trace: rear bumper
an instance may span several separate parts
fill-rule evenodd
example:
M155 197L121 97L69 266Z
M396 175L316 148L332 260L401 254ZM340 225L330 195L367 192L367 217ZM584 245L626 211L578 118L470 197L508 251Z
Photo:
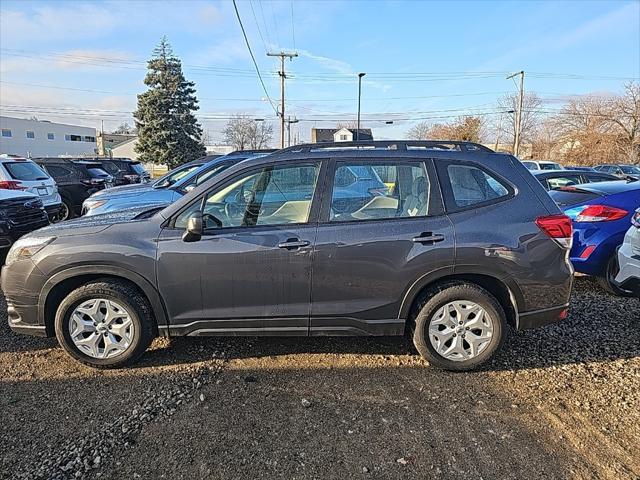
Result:
M569 306L568 302L566 305L554 307L519 314L517 328L519 330L536 328L555 323L557 323L567 318Z
M620 270L614 281L623 289L631 291L640 295L640 245L636 246L632 242L631 234L627 234L629 241L625 238L625 242L618 251L618 262ZM639 234L633 231L634 236Z

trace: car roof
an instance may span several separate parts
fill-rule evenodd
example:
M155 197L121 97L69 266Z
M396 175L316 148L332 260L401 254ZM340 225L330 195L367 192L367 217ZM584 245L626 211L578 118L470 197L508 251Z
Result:
M600 176L611 177L613 180L614 176L606 173L594 171L588 171L580 169L568 168L560 170L536 170L530 172L535 176L551 176L567 174L581 174L585 173L590 174L594 174Z
M580 191L602 195L606 195L640 190L640 181L622 181L618 180L612 181L582 184L578 186L569 186L556 189L559 191Z

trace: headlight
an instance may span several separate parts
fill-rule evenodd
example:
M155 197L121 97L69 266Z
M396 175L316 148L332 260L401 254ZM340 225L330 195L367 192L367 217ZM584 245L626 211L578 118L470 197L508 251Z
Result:
M34 255L47 245L54 241L56 237L34 237L32 238L26 238L16 241L12 246L7 255L5 262L7 266L18 260L28 258Z
M98 208L103 205L107 203L107 200L88 200L83 203L83 207L84 207L88 210L92 210Z

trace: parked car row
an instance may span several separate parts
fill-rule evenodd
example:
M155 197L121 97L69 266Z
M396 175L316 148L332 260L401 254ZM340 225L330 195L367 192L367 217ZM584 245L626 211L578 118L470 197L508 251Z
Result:
M38 230L18 240L7 256L1 279L11 328L16 332L55 337L71 356L93 367L115 367L129 364L144 352L155 335L401 335L409 331L419 352L433 364L451 370L469 370L490 359L500 347L508 325L521 330L563 320L567 315L574 270L598 277L605 288L620 295L640 295L638 273L640 182L593 171L543 167L531 174L517 158L468 142L389 141L301 145L277 151L245 151L214 158L206 157L177 168L155 182L98 189L81 204L83 217Z
M30 159L9 155L0 155L0 191L3 195L0 201L0 210L5 218L10 213L11 221L3 221L3 239L0 243L0 249L6 248L19 236L43 225L41 219L35 221L29 209L15 208L15 201L30 202L37 199L47 214L47 222L56 222L69 219L80 215L83 201L96 192L119 184L130 183L139 184L147 180L148 176L139 162L123 159L90 159L61 157L57 158L38 158ZM107 173L104 169L110 169L116 176ZM19 194L8 197L8 191Z

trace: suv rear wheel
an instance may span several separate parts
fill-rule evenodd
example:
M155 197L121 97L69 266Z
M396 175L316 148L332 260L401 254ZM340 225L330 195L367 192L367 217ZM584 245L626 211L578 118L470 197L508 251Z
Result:
M89 283L71 292L61 303L55 316L55 332L60 345L75 359L89 366L100 368L112 368L124 366L134 361L147 349L153 338L153 318L148 300L136 289L127 283L115 280L103 280Z
M506 317L503 309L494 296L484 289L474 284L461 282L452 282L435 287L427 292L423 303L419 306L414 326L413 341L419 353L433 365L443 369L459 371L471 370L491 358L501 347L506 330Z

